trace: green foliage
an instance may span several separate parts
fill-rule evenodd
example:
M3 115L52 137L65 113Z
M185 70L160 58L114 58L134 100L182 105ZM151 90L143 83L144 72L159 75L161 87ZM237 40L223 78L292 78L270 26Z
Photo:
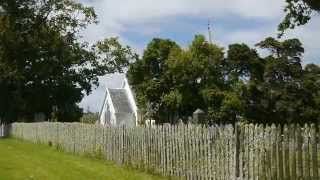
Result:
M222 66L224 58L223 49L213 44L209 44L202 35L197 35L191 44L188 49L182 49L170 40L165 40L155 39L150 43L145 51L143 58L132 64L129 69L128 74L129 80L136 92L138 101L140 107L145 108L158 123L168 122L175 123L179 117L188 118L196 109L201 108L206 110L211 105L207 99L207 94L202 92L205 89L214 89L223 92L228 89L224 81L224 76Z
M80 120L81 123L91 124L95 124L99 119L99 113L95 113L87 112L88 113L84 113Z
M287 5L284 10L286 14L286 15L283 21L279 24L278 29L280 32L279 36L281 37L287 29L293 29L297 26L304 25L308 23L312 16L313 11L314 12L319 13L320 11L320 1L318 0L286 0Z
M122 47L115 38L108 39L99 42L95 45L90 47L88 43L79 40L79 31L83 29L88 25L93 23L97 23L97 17L93 9L71 0L45 0L41 1L33 0L0 0L0 6L2 10L0 18L0 117L6 121L14 121L18 119L25 119L32 120L35 113L40 112L45 113L46 118L52 118L50 114L55 114L58 121L78 121L82 114L82 110L77 105L82 99L84 95L90 93L93 85L98 85L98 76L119 71L128 64L128 60L135 56L129 47Z
M180 118L186 118L199 108L205 110L207 114L207 121L201 123L209 124L216 123L232 123L242 120L251 122L284 124L291 123L318 122L320 117L319 94L320 90L319 83L319 66L311 64L303 68L301 64L304 49L299 39L291 39L280 41L269 37L257 44L259 48L269 50L269 55L263 58L259 56L256 49L252 49L244 44L233 44L229 46L226 57L224 57L223 49L213 44L206 42L203 36L197 35L188 49L182 49L170 41L157 39L151 42L146 51L147 55L130 66L128 74L129 79L136 92L139 106L144 108L159 123L167 122L174 123ZM161 70L156 73L150 70L154 60ZM167 44L165 54L149 52L163 52L157 44ZM168 47L168 42L173 45ZM161 59L161 66L158 60Z
M165 93L170 91L170 85L167 81L165 77L166 76L164 72L167 70L167 66L165 62L167 60L171 50L175 48L179 48L175 42L169 40L159 39L153 39L148 45L146 49L142 58L131 64L127 74L130 83L135 91L140 109L148 111L149 116L155 116L160 115L160 111L163 110L162 106L163 98Z
M241 114L243 107L241 100L236 93L233 93L229 91L221 91L213 89L208 89L210 90L204 90L203 92L203 96L208 107L207 110L208 116L208 120L206 123L210 124L215 123L235 123L237 120L237 115Z
M179 92L178 90L174 90L165 95L164 96L162 99L163 102L165 106L169 107L169 108L174 110L175 109L179 109L179 108L182 104L181 105L182 101L182 96Z
M257 81L261 81L263 77L264 65L264 60L260 58L258 54L255 49L251 49L245 44L231 44L228 49L226 61L224 66L226 67L227 71L228 80L231 85L237 85L240 79L246 79L250 78L250 80Z
M307 87L305 81L309 81L310 73L308 76L308 71L312 73L312 77L318 80L317 68L320 68L315 65L307 65L305 70L302 68L301 61L302 54L304 50L299 40L295 39L286 40L282 42L280 42L272 38L267 38L267 39L257 44L258 47L270 50L270 55L265 58L265 62L263 80L258 82L249 81L247 85L243 87L241 94L246 105L245 108L244 116L251 121L263 123L276 123L280 124L289 123L319 122L319 116L320 108L315 105L316 100L315 96L319 93L319 87L315 83ZM310 93L309 88L315 89Z

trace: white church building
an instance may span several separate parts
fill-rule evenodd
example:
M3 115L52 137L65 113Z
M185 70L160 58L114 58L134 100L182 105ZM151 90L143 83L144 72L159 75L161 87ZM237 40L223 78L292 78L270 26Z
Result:
M132 91L126 78L125 77L122 87L120 88L115 89L107 88L106 91L105 97L103 103L100 113L100 118L99 123L104 126L109 126L113 127L126 126L130 127L137 126L138 124L138 109L137 105L135 101L134 95Z

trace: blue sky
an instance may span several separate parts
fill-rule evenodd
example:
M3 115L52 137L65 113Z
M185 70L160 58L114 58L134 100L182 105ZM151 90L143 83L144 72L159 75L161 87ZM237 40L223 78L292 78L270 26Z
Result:
M278 24L284 16L282 9L285 5L284 0L157 0L79 0L84 4L94 7L98 16L100 23L97 25L92 25L82 33L85 40L92 42L113 36L117 36L123 44L127 44L140 54L142 54L143 50L149 41L154 37L167 38L174 40L184 47L188 46L195 34L208 34L207 28L208 20L211 20L213 39L214 43L226 48L229 44L236 43L245 43L253 47L258 42L269 36L275 37L277 33L276 29ZM288 32L284 38L299 38L305 46L304 64L309 63L320 64L320 18L316 14L311 22L307 25ZM101 106L106 87L114 88L119 87L122 82L123 76L118 74L101 77L100 86L81 102L80 106L86 109L89 107L91 111L99 111Z

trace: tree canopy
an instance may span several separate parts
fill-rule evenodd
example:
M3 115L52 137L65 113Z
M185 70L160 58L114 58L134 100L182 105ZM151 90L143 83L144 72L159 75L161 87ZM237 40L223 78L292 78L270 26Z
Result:
M249 81L247 85L243 86L242 95L245 106L244 116L251 121L265 123L289 123L293 122L297 123L310 122L315 122L319 121L317 114L320 112L318 107L313 107L316 99L312 96L317 96L317 92L312 93L308 92L304 84L306 73L301 64L302 53L305 52L299 40L295 39L291 39L280 42L272 38L268 38L257 44L257 47L269 50L270 54L264 58L264 71L261 72L263 79L262 81ZM311 114L307 111L313 109ZM273 117L267 120L266 117Z
M20 119L25 119L32 120L35 113L45 113L46 118L55 118L59 121L76 121L80 118L82 111L77 105L82 99L84 95L90 93L93 85L98 85L98 77L110 73L121 71L122 67L127 66L128 62L134 55L129 47L124 47L114 38L103 40L92 46L82 40L79 32L85 28L90 24L97 23L97 16L93 9L71 0L0 0L0 107L0 119L7 121L14 121Z
M208 43L203 35L196 35L192 43L187 49L183 49L170 40L162 39L155 39L150 42L146 49L142 58L129 66L128 77L130 82L136 92L138 101L140 108L145 109L151 117L157 119L159 123L167 122L174 123L180 118L187 119L198 108L203 109L210 113L211 119L218 121L234 121L236 114L235 112L239 110L240 102L235 93L231 91L231 86L225 81L226 70L224 67L225 62L223 48L213 44ZM209 120L202 123L213 123Z
M198 107L206 111L208 118L202 123L206 124L217 123L233 123L237 121L245 121L261 123L290 123L319 122L320 113L319 98L320 89L319 84L319 66L312 64L306 65L304 69L301 62L304 49L299 39L291 39L280 41L270 37L257 44L257 48L269 50L269 54L265 57L261 57L257 51L244 44L230 44L225 56L223 49L214 44L208 43L202 35L197 35L189 47L184 50L171 40L159 39L152 40L145 51L143 57L131 65L128 72L129 80L136 92L139 106L147 111L151 117L156 119L160 123L166 122L175 123L180 118L187 120Z

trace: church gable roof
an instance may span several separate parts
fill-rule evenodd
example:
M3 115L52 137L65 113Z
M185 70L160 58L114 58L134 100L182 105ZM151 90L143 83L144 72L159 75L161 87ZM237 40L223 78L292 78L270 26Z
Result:
M127 93L125 89L108 89L116 113L133 113L133 111L130 105L129 99Z

